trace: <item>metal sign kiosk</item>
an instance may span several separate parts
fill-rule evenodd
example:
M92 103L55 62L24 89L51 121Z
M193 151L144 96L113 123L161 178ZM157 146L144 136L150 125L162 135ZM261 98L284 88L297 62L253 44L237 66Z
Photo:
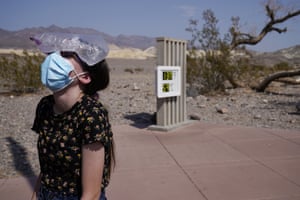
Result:
M167 38L157 38L157 59L156 80L157 104L156 121L156 125L150 126L149 129L164 131L168 131L187 123L186 116L186 41Z
M156 89L157 97L160 98L172 97L181 95L181 67L177 66L158 66L156 70Z

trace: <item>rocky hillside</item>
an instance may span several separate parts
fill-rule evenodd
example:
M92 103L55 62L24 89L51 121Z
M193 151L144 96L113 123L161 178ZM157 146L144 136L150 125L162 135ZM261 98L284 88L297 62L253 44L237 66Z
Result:
M261 64L268 65L272 65L276 63L284 62L289 63L296 66L300 67L300 45L295 45L295 46L279 50L274 52L269 53L254 53L255 60L259 63Z
M109 57L114 58L144 59L156 56L156 51L155 47L156 43L155 38L147 37L143 36L125 35L112 36L103 32L100 32L94 29L73 27L66 28L62 28L54 25L47 27L40 27L28 28L17 31L9 31L0 29L0 53L5 53L5 49L9 49L8 52L12 49L35 49L35 46L32 41L29 40L29 37L36 34L44 32L66 32L71 33L94 34L98 34L102 35L109 44L110 50ZM254 59L255 63L270 66L281 62L285 62L296 67L300 67L300 44L288 48L279 50L274 52L262 53L256 52L252 52Z
M112 36L108 34L98 31L94 29L82 28L72 27L66 28L62 28L54 25L47 27L42 27L28 28L17 31L9 31L0 29L0 48L5 49L9 48L26 49L31 49L35 48L34 44L29 39L30 36L40 33L47 32L64 32L71 33L94 34L98 34L102 35L109 44L113 44L122 48L127 47L136 48L144 50L150 47L155 45L155 38L148 37L142 36L131 35L131 36L124 35Z

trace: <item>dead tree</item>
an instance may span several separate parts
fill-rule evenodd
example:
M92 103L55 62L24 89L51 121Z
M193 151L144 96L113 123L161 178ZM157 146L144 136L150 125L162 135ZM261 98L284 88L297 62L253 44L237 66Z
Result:
M262 28L261 32L257 35L253 35L248 33L241 33L238 27L238 18L232 19L236 21L230 31L232 38L231 45L231 49L235 49L237 47L241 45L255 45L261 41L267 34L274 31L280 34L286 32L287 32L287 28L281 28L275 27L275 25L280 24L288 20L289 19L294 17L300 15L300 10L299 10L292 12L288 12L285 16L277 18L276 17L276 9L271 9L270 5L268 3L265 7L269 20L267 24Z
M300 10L292 11L281 17L277 17L276 15L278 10L275 7L271 8L270 1L265 5L265 7L266 13L269 19L269 20L266 24L262 29L258 35L253 35L248 33L244 33L240 32L238 25L239 21L239 18L232 18L233 24L232 28L230 30L230 34L231 32L232 39L230 47L232 50L236 48L241 45L255 45L261 41L268 33L272 32L276 32L280 34L286 32L287 32L287 28L279 28L275 26L288 20L289 19L297 16L300 15ZM300 75L300 70L295 70L297 71L289 72L280 72L270 75L257 86L256 91L261 92L263 92L268 85L273 81L279 78L294 76L296 76Z
M263 80L258 86L253 88L254 89L258 92L264 92L268 85L273 81L280 78L287 77L296 76L300 75L300 71L299 69L295 71L288 71L278 72L270 75Z

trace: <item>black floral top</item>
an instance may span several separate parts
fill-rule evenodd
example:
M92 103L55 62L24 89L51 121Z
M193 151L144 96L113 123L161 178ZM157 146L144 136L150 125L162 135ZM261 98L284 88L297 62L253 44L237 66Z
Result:
M69 111L59 115L55 115L53 111L54 99L52 95L42 98L37 107L35 120L32 129L33 130L38 133L38 149L41 174L41 183L51 191L61 193L64 195L81 195L81 157L82 145L88 144L96 142L101 142L105 149L105 159L101 190L103 191L109 182L110 169L109 164L111 159L110 154L113 136L108 118L108 113L101 103L87 95L83 96L81 101L76 103Z

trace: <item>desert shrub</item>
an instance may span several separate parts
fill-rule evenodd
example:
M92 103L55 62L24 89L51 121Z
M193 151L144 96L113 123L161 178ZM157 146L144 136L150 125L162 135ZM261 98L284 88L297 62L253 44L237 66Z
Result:
M144 69L140 67L138 67L134 68L134 71L137 72L143 72L144 70Z
M4 82L3 86L6 86L10 91L18 93L22 93L35 92L42 87L40 79L40 65L44 57L39 54L30 54L24 50L22 55L18 55L14 53L10 55L2 56L0 58L0 76L1 82Z
M235 87L239 86L240 81L238 80L243 80L248 73L248 71L250 68L248 59L242 58L235 58L231 53L228 45L220 40L219 43L219 48L215 50L206 50L204 54L196 56L192 49L189 54L187 58L187 81L189 85L193 90L197 90L199 94L213 93L224 92L228 86ZM250 76L253 77L253 74Z
M198 90L199 93L208 93L218 91L224 91L226 87L225 88L225 84L228 80L235 88L237 84L234 79L239 76L239 69L236 64L237 62L232 59L227 37L221 40L220 35L217 25L218 21L211 10L207 10L203 12L203 18L204 22L203 27L200 31L197 26L199 21L195 20L190 20L190 25L186 30L192 33L192 38L189 45L190 49L187 61L187 81L192 88ZM197 54L197 53L201 49L203 52L202 56Z
M142 72L145 70L143 68L139 67L134 67L136 68L131 69L133 68L128 68L124 69L124 71L132 74L135 73Z
M279 63L274 65L270 67L271 66L257 65L249 65L245 71L245 74L249 74L247 75L254 77L252 78L258 79L263 78L273 73L275 73L281 71L286 71L294 69L287 63L285 62L281 62Z
M200 63L199 72L200 76L198 80L201 86L200 92L203 93L208 93L212 91L223 91L224 89L224 84L223 84L226 78L225 79L225 75L223 72L225 71L223 67L224 67L224 62L222 62L218 55L212 54L211 55L207 55L203 58L199 59Z
M230 87L237 87L240 83L245 81L250 78L257 77L257 71L252 70L249 64L248 60L242 59L233 59L227 52L217 52L207 54L203 57L192 57L188 56L187 63L187 80L188 84L194 88L197 88L198 92L199 93L203 94L207 93L224 92L226 88L230 85Z
M134 73L134 70L129 68L125 68L127 69L124 69L124 71L132 74Z
M285 62L281 62L279 63L274 65L273 68L274 71L286 71L291 70L294 68L290 66L289 63Z

